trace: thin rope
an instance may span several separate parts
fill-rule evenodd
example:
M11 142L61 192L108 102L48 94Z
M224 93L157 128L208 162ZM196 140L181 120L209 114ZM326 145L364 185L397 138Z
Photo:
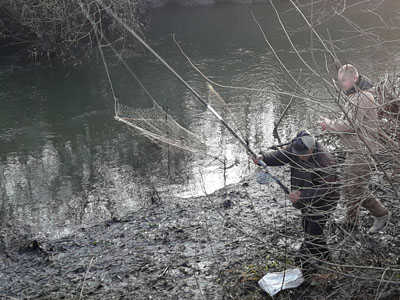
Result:
M113 99L114 99L114 103L115 117L119 116L118 115L117 113L118 111L118 99L117 99L113 85L109 71L108 66L106 62L102 48L102 46L98 36L97 28L95 25L95 34L98 45L99 51L101 55L102 60L104 65L107 76L112 93Z

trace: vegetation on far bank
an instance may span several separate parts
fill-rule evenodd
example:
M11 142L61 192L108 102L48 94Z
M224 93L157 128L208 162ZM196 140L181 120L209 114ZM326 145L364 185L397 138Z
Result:
M86 12L89 12L90 17L95 21L97 26L108 35L110 40L122 47L130 46L128 35L121 25L110 16L106 12L96 1L80 0L63 1L59 0L37 0L33 1L15 0L0 0L0 53L7 55L12 55L24 59L28 58L36 61L40 60L75 61L77 54L89 55L97 46L94 27L88 19ZM139 32L143 32L146 24L141 0L106 0L102 2L129 26Z

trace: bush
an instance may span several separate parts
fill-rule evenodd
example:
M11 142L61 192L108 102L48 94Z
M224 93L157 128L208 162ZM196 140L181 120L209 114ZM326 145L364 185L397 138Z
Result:
M125 43L127 39L127 33L120 25L101 8L95 0L35 0L31 1L21 0L0 0L0 44L2 51L8 54L18 54L35 60L57 58L64 62L75 57L77 53L89 54L96 42L94 27L87 17L87 12L97 26L115 42ZM141 0L105 0L104 3L120 18L132 28L138 32L143 32L144 22Z

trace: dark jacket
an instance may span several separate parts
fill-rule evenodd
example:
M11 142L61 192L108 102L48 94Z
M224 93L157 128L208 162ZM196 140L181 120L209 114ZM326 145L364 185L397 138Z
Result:
M292 146L290 145L281 150L271 151L263 154L263 161L269 166L281 166L286 164L290 164L291 178L291 191L301 190L301 196L300 201L292 205L299 209L309 207L325 209L325 206L330 206L329 202L338 201L339 195L337 183L338 179L334 167L335 164L332 158L318 142L312 155L307 161L302 160L296 155L292 153Z

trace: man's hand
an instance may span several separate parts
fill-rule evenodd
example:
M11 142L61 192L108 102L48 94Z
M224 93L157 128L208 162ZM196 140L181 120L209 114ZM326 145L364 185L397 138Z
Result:
M327 129L327 125L328 119L324 117L321 116L318 121L319 125L320 125L322 130L325 131Z
M300 190L295 190L297 191L294 191L289 194L289 198L292 203L296 203L300 200L301 192Z
M253 158L253 162L257 165L258 165L259 160L263 160L264 156L262 154L258 154L256 158Z

